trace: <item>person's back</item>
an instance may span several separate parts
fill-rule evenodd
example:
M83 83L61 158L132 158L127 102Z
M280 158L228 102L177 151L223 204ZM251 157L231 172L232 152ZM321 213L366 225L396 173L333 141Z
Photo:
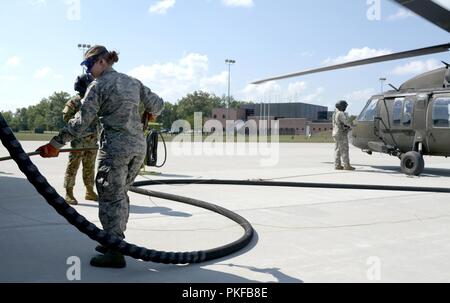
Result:
M90 89L97 89L96 95L100 97L98 114L100 125L100 149L115 154L134 152L140 152L145 150L145 141L140 118L139 107L141 100L141 90L142 84L137 80L129 76L117 72L113 69L109 69L96 81L92 85Z

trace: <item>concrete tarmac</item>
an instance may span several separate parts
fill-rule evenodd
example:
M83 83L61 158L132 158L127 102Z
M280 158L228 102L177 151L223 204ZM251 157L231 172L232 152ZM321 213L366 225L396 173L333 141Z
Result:
M351 190L305 189L194 185L156 186L152 189L207 201L232 210L249 220L258 234L247 249L229 257L203 264L180 266L141 262L127 257L127 268L121 270L92 268L89 264L96 244L69 224L54 211L27 181L14 162L0 162L0 278L0 282L70 282L66 274L71 272L71 257L79 258L81 265L81 282L245 283L250 282L281 282L285 283L324 282L450 282L450 194L390 192ZM175 146L169 146L169 160L163 169L150 169L162 175L142 175L136 180L155 179L201 179L205 178L251 180L261 179L280 181L417 186L438 187L450 187L450 161L444 158L425 157L426 169L421 177L409 177L400 173L399 159L380 154L368 155L356 149L351 149L352 164L358 169L354 172L335 171L333 164L333 144L280 144L279 149L248 155L208 155L201 145L182 156ZM213 248L234 241L242 235L242 229L233 222L209 211L173 202L131 194L132 205L126 240L137 245L159 250L174 251L188 251ZM32 159L51 184L64 196L63 181L67 158L65 154L56 159ZM75 209L100 227L97 203L84 201L84 191L80 169L75 193L80 203ZM24 150L32 151L46 142L23 142ZM0 145L0 157L9 155L4 147Z

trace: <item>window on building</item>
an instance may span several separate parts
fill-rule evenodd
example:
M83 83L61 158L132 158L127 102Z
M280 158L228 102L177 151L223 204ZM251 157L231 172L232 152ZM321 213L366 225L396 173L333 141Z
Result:
M358 116L358 121L363 122L365 122L374 121L374 120L376 113L377 106L379 99L373 99L369 101L364 109L361 113L359 117Z
M223 115L222 118L225 119L226 119L226 115Z
M437 98L433 103L433 115L432 113L433 125L435 127L446 128L450 128L450 97L448 98Z
M216 119L217 119L217 115L214 115L213 118Z

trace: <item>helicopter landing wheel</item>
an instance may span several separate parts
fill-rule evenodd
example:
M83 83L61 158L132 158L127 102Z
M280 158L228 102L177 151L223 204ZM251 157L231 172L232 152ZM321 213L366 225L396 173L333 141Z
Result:
M425 165L423 157L420 153L413 151L411 151L401 156L401 168L402 172L408 175L413 176L419 176L424 170Z

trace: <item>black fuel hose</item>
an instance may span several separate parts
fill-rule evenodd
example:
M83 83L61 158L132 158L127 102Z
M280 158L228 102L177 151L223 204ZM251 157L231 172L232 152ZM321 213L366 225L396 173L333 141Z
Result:
M246 247L251 241L254 235L254 231L250 223L244 218L222 207L198 200L161 193L159 195L165 199L176 201L208 209L227 217L239 224L245 231L244 235L238 240L230 244L217 248L203 251L187 252L170 252L158 251L136 246L128 243L113 235L108 234L89 221L70 206L65 201L47 181L30 159L23 149L21 145L12 132L2 114L0 112L0 138L3 144L7 149L13 159L18 165L29 181L53 208L71 224L90 238L109 248L117 250L123 254L140 260L168 264L184 264L199 263L221 258L234 253ZM137 187L134 191L138 192ZM152 195L158 194L154 192Z
M157 168L161 168L164 167L167 161L168 155L166 142L161 132L159 130L158 133L162 140L164 148L164 152L165 156L164 160L162 164L154 166Z
M260 180L229 180L205 179L201 180L189 179L184 180L180 179L174 180L152 180L135 182L133 186L138 187L156 185L189 185L187 184L196 185L222 185L245 186L281 187L300 188L315 188L338 189L351 189L364 190L387 191L414 192L448 193L450 193L450 188L434 187L422 187L400 186L374 185L346 184L324 183L313 183L291 182L268 181Z
M177 253L156 251L132 245L99 229L78 213L66 203L48 183L25 153L1 114L0 112L0 137L3 144L8 150L23 172L38 191L56 211L82 232L94 240L108 247L118 250L125 255L146 261L169 264L179 264L198 263L224 257L238 251L246 246L251 242L254 232L249 222L237 214L218 206L198 200L139 188L144 186L192 184L199 185L225 185L306 188L349 189L387 191L416 192L450 193L450 188L432 187L420 187L348 184L316 183L281 182L257 180L197 180L193 179L179 180L153 180L136 182L130 191L149 196L170 200L204 208L223 215L236 222L245 230L244 236L231 244L214 249L205 251Z

